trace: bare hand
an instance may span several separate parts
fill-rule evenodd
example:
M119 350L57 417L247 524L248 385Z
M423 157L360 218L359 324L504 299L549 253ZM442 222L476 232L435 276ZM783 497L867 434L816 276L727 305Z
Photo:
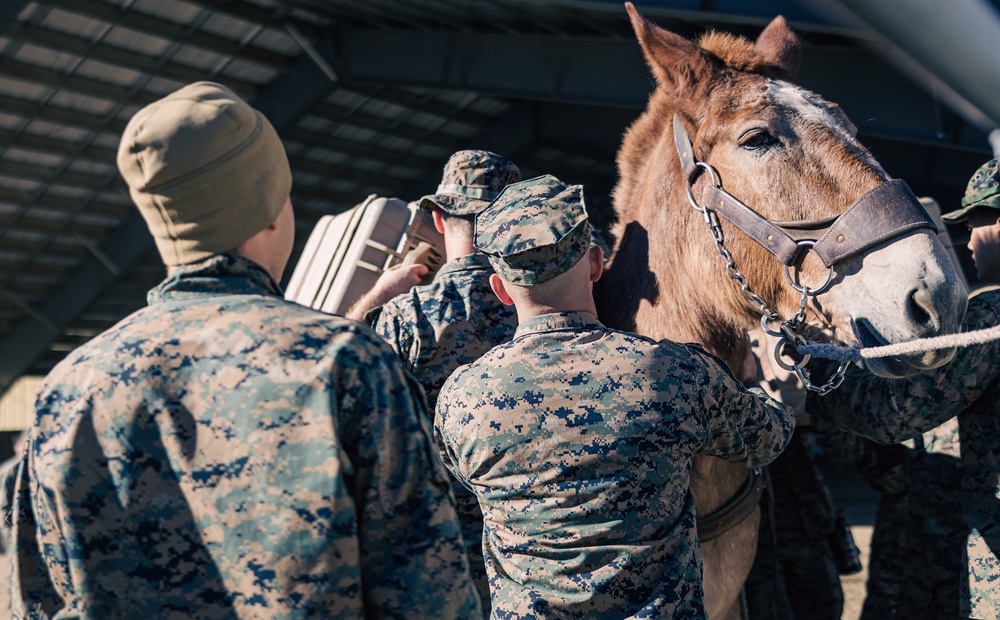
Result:
M419 263L410 265L400 264L385 270L373 286L371 290L356 301L344 316L356 320L362 320L367 312L382 305L394 297L407 291L421 282L421 278L429 272L429 268L425 265Z
M416 263L418 264L406 265L402 264L394 266L384 271L373 286L372 293L383 297L382 303L398 295L407 291L414 286L419 285L422 277L430 271L427 265Z

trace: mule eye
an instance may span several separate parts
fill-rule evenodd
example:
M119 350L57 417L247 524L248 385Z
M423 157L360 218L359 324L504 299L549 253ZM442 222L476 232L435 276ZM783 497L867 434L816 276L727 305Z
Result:
M777 139L772 136L767 132L763 130L752 130L744 134L739 143L742 148L753 151L772 147L778 144Z

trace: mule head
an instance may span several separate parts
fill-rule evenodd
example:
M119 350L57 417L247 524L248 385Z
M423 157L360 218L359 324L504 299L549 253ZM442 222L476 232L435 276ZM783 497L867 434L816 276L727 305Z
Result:
M732 329L749 327L761 313L729 278L703 216L688 205L685 180L673 142L672 118L676 115L690 136L696 160L710 164L721 187L768 220L786 222L835 218L861 197L891 179L856 137L856 129L839 107L790 82L799 68L800 41L779 16L753 41L727 34L708 33L695 43L646 21L627 3L633 26L657 84L646 111L627 132L618 158L620 180L614 196L620 231L631 222L640 222L650 236L666 247L692 246L682 257L661 255L649 259L659 288L691 297L701 294L694 312L687 308L686 315L707 317ZM957 331L965 311L966 292L934 230L920 229L870 247L832 266L830 289L810 300L807 321L833 340L869 346L907 341ZM786 319L796 314L801 295L785 282L784 266L758 244L723 219L724 241L751 288ZM946 363L955 351L949 350L871 362L871 370L884 376L902 377ZM812 252L803 251L790 271L801 285L815 288L828 277L828 267ZM692 194L702 205L712 178L702 173L693 184ZM879 205L880 215L890 219L900 205L891 202ZM704 295L708 282L726 292ZM728 341L709 331L704 338ZM644 319L639 317L635 325L641 332Z

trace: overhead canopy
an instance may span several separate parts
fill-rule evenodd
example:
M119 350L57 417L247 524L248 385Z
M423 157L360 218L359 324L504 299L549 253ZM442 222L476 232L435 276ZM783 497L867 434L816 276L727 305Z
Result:
M192 81L208 79L225 83L268 115L284 140L292 165L300 244L320 215L345 211L371 193L412 199L434 189L447 156L460 148L487 148L509 156L527 176L546 173L586 186L591 214L599 225L608 223L615 153L624 129L643 107L652 84L621 3L602 0L298 0L5 0L0 6L0 393L23 374L44 374L69 351L144 304L145 292L164 275L152 244L115 169L114 156L122 129L136 109ZM860 136L890 173L946 205L955 202L971 172L989 156L984 130L967 122L920 80L902 72L882 56L867 33L790 0L718 1L661 0L637 3L641 11L666 27L691 37L711 27L753 36L777 14L783 13L805 42L800 83L841 104L860 129Z

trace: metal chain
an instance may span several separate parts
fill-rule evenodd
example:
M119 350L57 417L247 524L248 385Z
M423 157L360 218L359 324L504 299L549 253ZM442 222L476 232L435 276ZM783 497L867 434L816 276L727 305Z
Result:
M715 211L705 208L703 212L707 223L711 230L717 251L726 260L726 269L729 277L738 283L745 297L750 301L758 306L763 318L769 321L782 321L782 317L768 306L766 302L752 289L736 263L724 242L724 234Z
M738 283L743 294L750 302L757 305L761 314L761 327L767 334L780 338L774 350L774 357L778 364L787 370L794 371L807 390L815 392L822 396L842 385L849 362L843 362L825 384L818 386L811 382L811 373L804 368L810 359L809 355L805 356L801 362L785 363L779 352L788 342L797 345L808 343L799 332L806 321L806 309L808 298L825 289L826 284L818 289L800 288L801 296L798 311L791 319L785 320L762 299L750 286L725 244L723 231L717 213L709 208L698 205L692 193L691 182L687 180L687 192L689 201L696 210L703 214L706 223L710 228L718 253L725 259L727 275ZM708 171L714 184L721 187L717 180L717 175L712 167L702 162L697 162L698 166ZM781 323L778 330L774 330L769 326L773 322Z

